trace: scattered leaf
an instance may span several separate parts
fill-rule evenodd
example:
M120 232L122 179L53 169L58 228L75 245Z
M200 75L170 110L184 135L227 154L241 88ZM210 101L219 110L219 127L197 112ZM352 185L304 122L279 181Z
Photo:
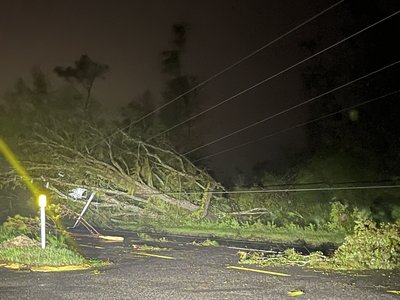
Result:
M288 292L289 297L290 296L294 296L293 297L302 295L305 293L301 290L296 290Z

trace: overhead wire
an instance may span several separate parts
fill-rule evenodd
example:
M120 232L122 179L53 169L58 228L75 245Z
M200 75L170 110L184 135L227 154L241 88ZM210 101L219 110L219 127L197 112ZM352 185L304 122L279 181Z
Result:
M348 111L373 102L395 95L400 93L400 90L395 90L397 91L390 92L378 97L373 98L354 105L350 106L322 116L310 120L272 133L253 140L248 141L222 150L202 157L193 161L194 163L213 157L229 152L239 149L244 147L261 141L287 132L319 121L330 117L343 112Z
M302 188L280 189L268 189L246 190L220 191L221 190L212 191L208 191L208 193L213 194L250 194L273 193L278 193L301 192L311 192L334 191L364 190L383 189L396 189L400 188L400 185L372 185L370 186L349 186L345 187L309 188ZM146 193L142 193L136 194L140 196L163 195L192 195L203 194L205 191L196 191L194 192L162 192Z
M153 136L146 140L147 142L159 136L169 132L174 129L184 124L217 108L226 103L231 101L248 92L258 87L287 72L308 61L335 47L368 30L389 19L400 13L400 10L399 10L369 25L345 38L333 44L298 62L278 72L273 75L268 77L249 87L233 95L202 111L176 124Z
M243 57L229 65L223 68L223 69L204 80L194 86L193 87L164 104L156 108L138 119L133 121L124 127L116 131L108 136L104 138L98 143L95 144L91 149L96 146L104 140L113 136L121 130L125 130L132 126L137 124L147 118L153 115L167 106L175 102L190 93L205 85L211 81L219 77L262 51L294 32L326 13L334 8L344 2L344 0L340 0L327 8L323 10L299 24L283 34L277 37L260 47Z
M380 72L396 65L400 63L400 59L388 65L357 78L330 90L319 95L311 98L300 103L290 107L270 116L264 118L256 122L250 124L246 126L240 128L232 132L205 144L197 147L186 152L181 155L185 156L206 147L221 141L241 132L242 132L256 126L286 113L309 103L329 94L339 90L354 83L371 76Z

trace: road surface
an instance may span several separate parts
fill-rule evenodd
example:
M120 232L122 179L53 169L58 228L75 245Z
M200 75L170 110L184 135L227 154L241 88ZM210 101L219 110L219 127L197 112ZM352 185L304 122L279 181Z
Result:
M193 244L190 239L173 239L169 238L165 241L145 241L133 233L121 232L112 235L124 236L124 242L108 242L85 234L75 233L74 237L80 249L86 256L112 261L111 265L95 270L44 273L24 271L14 271L0 267L0 299L151 299L324 299L400 299L399 295L387 292L400 290L400 272L379 271L355 273L341 272L328 272L303 268L284 267L280 268L262 268L238 263L238 250L227 245L216 247L207 247ZM158 251L133 249L134 247L155 246L162 248ZM287 295L292 291L302 291L302 295L295 297Z

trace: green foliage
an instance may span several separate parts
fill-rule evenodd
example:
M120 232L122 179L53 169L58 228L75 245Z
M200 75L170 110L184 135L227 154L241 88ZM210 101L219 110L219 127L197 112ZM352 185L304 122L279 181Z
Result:
M76 265L81 265L89 263L85 258L78 254L68 249L64 248L54 247L53 245L49 245L43 250L38 247L20 247L0 248L0 256L2 262L11 263L17 263L26 265L31 266L53 266Z
M0 227L0 243L8 241L8 245L4 247L0 247L0 262L5 263L17 263L28 267L33 266L55 266L78 265L103 266L106 263L96 260L88 260L74 250L74 248L69 246L67 233L63 231L57 231L51 230L46 236L47 245L45 249L41 249L38 242L38 246L29 246L11 242L17 237L22 237L26 234L30 235L34 238L38 236L38 222L37 218L31 218L18 216L10 217Z
M146 241L158 241L149 235L145 233L137 233L138 236L141 240Z
M39 240L40 236L40 221L38 217L26 217L18 215L13 216L15 217L8 217L6 221L2 225L0 228L5 236L9 239L16 236L25 235L37 240ZM46 243L56 248L69 248L69 235L66 231L61 228L58 228L53 225L47 224ZM0 239L1 242L1 236Z
M146 251L157 251L168 250L165 248L157 247L155 246L151 246L146 244L140 245L133 244L132 246L135 250Z
M3 226L0 226L0 243L8 240L12 239L15 235L12 230L8 229Z
M400 224L382 224L379 226L374 222L370 220L357 220L353 234L345 238L345 242L334 254L332 261L335 265L341 268L352 269L392 269L400 267Z
M242 251L238 252L240 257L239 262L245 264L256 264L264 266L277 266L284 265L299 266L303 266L314 267L319 266L328 260L320 251L313 252L308 255L303 255L292 248L290 248L279 254L268 255L261 252L254 252L250 253Z
M208 247L212 246L214 247L219 246L219 243L218 242L214 240L207 239L201 242L197 242L195 241L194 240L193 245L198 245Z
M295 243L300 241L316 245L316 244L329 243L339 244L343 242L344 236L344 232L339 232L323 229L318 229L313 225L302 227L295 225L289 225L285 227L278 227L273 223L263 224L260 222L250 224L246 223L242 224L230 217L226 217L223 221L214 222L205 220L195 221L190 219L182 220L179 224L163 223L151 221L145 224L134 224L123 226L122 228L133 230L152 230L156 232L164 232L180 234L196 235L208 237L211 239L216 237L234 239L241 239L276 242L291 242Z
M318 251L310 253L309 255L304 255L292 249L287 249L282 253L270 255L259 252L239 252L239 260L241 263L274 266L282 265L303 266L332 269L360 270L375 269L395 269L400 267L400 224L381 224L379 227L374 221L363 219L358 219L354 228L354 233L346 237L344 242L334 253L332 257L327 257Z
M61 234L50 234L46 235L46 240L47 244L53 246L51 247L60 248L67 248L68 242L68 233L65 232Z
M344 204L339 201L333 201L330 206L330 217L329 221L325 226L330 230L335 230L340 231L351 232L355 224L355 219L359 217L361 214L358 209L354 208L353 211L348 204Z
M31 217L25 217L20 215L16 215L13 217L9 216L2 226L5 230L11 232L15 235L20 234L24 234L33 237L37 237L40 231L40 221L38 217L33 218Z
M242 223L253 223L259 221L264 224L271 222L279 227L287 227L300 226L304 228L311 225L319 229L331 230L341 232L352 232L354 225L354 221L359 217L370 218L378 222L396 222L400 215L400 192L395 189L387 190L373 189L363 190L355 190L313 191L297 193L242 194L231 196L234 202L233 209L241 213L234 216ZM290 189L299 188L322 188L368 185L388 177L379 172L379 168L374 162L364 161L355 155L349 152L319 151L296 163L285 174L279 176L269 172L258 170L256 181L264 189L286 188ZM259 186L251 189L259 189Z

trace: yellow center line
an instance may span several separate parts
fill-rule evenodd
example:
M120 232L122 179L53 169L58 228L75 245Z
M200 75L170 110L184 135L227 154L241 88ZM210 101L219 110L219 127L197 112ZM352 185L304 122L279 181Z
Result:
M55 267L49 266L45 266L31 267L32 272L33 271L40 272L58 272L69 271L86 270L92 267L89 265L71 265L69 266L61 266Z
M284 276L286 277L291 276L291 275L283 273L274 272L265 270L255 269L242 267L234 266L227 266L228 269L235 269L239 270L255 272L260 273L279 276Z
M66 271L85 270L91 268L91 266L86 264L81 265L77 265L57 266L35 266L29 267L24 265L24 264L15 263L11 263L4 266L5 267L9 269L16 270L20 270L25 268L32 271L39 272L57 272Z
M176 259L173 257L169 256L165 256L161 255L153 254L142 252L135 252L135 254L139 254L140 255L154 257L166 259Z

